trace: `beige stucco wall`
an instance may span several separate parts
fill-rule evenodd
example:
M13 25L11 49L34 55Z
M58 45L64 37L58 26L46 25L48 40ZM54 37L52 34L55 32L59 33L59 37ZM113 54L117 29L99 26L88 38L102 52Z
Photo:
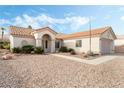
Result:
M41 46L42 48L42 37L46 34L48 34L50 36L51 40L51 52L55 52L55 34L54 34L48 30L44 30L46 31L42 31L34 34L34 36L36 40L36 46Z
M111 30L109 30L105 32L100 36L100 38L111 39L109 40L114 40L114 36L113 38Z
M10 44L11 48L18 47L22 47L22 41L25 40L28 42L28 45L34 45L35 47L35 39L31 38L25 38L17 37L10 35Z
M124 39L119 39L115 40L115 52L123 53L122 52L124 53Z
M73 48L76 52L80 53L85 52L85 54L88 50L89 52L89 46L90 48L89 44L90 40L89 42L89 38L78 38L80 39L76 39L64 40L63 42L65 47L66 46L69 48ZM92 39L91 46L91 50L94 52L99 53L100 50L99 45L99 37L92 37L91 41ZM82 47L76 47L76 40L82 40Z
M124 45L124 39L116 39L115 42L115 46L119 46Z

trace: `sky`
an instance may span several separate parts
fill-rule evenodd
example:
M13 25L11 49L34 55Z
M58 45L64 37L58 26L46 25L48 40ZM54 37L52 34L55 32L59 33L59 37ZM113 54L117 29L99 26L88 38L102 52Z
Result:
M8 31L8 27L11 26L28 27L28 25L31 25L33 29L41 28L47 26L48 26L58 32L67 34L77 32L88 30L89 30L89 20L91 24L91 29L109 26L111 26L115 34L121 35L124 34L124 6L105 6L95 5L97 6L91 5L80 5L82 6L77 5L73 6L67 5L60 6L62 5L39 5L41 6L35 5L21 5L23 6L15 5L1 5L0 8L0 27L2 27L6 28L6 34Z

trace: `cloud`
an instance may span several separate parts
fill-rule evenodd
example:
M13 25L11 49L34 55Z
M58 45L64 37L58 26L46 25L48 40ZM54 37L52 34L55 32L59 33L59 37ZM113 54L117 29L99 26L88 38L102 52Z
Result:
M13 19L13 23L14 25L27 27L28 25L32 25L32 27L37 28L39 28L46 24L50 25L51 26L58 26L59 29L61 25L63 28L69 28L71 30L76 30L80 28L82 26L88 23L89 21L90 20L86 17L79 16L75 16L60 18L51 17L51 16L45 14L41 14L37 16L33 17L35 16L30 16L26 14L25 14L21 16L17 16L17 17Z
M0 19L0 25L8 24L12 23L8 20L6 19Z
M105 14L104 19L110 19L111 17L111 15L106 15Z
M2 12L6 15L9 16L11 15L11 13L4 11L6 12Z
M119 10L120 12L124 11L124 7L120 7Z
M46 12L47 10L45 8L41 8L39 9Z
M40 14L37 16L30 16L26 14L22 14L24 15L18 16L9 20L1 19L0 18L0 23L1 25L8 24L18 26L24 27L28 27L28 25L30 25L34 28L40 28L47 24L49 26L55 28L57 28L58 31L64 31L62 30L67 31L65 30L70 31L76 31L81 28L81 27L89 22L89 19L87 17L79 16L68 16L63 18L59 18L53 17L49 15L45 14Z
M64 16L66 17L70 16L74 16L76 14L73 12L67 12L69 13L65 13Z
M124 16L123 16L121 17L119 18L124 21Z

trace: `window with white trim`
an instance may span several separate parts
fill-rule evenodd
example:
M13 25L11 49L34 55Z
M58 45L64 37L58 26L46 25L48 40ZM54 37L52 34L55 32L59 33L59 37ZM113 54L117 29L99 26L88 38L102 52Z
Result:
M76 47L82 47L82 40L76 40Z

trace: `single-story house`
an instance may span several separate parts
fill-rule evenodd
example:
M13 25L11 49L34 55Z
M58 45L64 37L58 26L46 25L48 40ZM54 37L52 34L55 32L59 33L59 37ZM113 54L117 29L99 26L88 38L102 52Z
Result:
M116 34L117 38L115 41L115 52L120 53L124 53L124 35L117 35Z
M60 34L55 31L52 29L48 27L46 27L38 29L24 28L22 27L10 26L10 39L11 49L15 47L21 47L25 45L31 45L41 47L43 48L45 52L54 52L58 51L58 49L62 46L66 46L68 48L72 48L78 53L88 52L90 48L90 36L91 36L91 52L92 51L96 53L105 54L113 53L114 51L114 41L116 38L116 36L111 27L106 27L94 29L91 30L91 35L90 34L90 31L86 31L78 32L70 34Z

